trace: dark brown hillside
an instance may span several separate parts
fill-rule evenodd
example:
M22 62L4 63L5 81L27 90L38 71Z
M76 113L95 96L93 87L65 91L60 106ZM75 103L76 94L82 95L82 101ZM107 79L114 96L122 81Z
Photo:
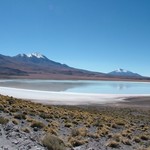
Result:
M99 73L83 70L70 67L64 64L59 63L48 59L48 58L44 56L44 58L38 58L34 57L30 58L25 55L18 55L14 57L4 56L5 55L0 55L0 77L15 77L16 79L17 75L20 79L21 75L23 78L37 78L56 79L81 79L79 78L84 79L84 77L88 79L92 77L94 80L94 77L100 77L105 75L103 73Z
M16 56L12 57L8 56L0 55L0 78L21 78L40 79L65 79L89 80L125 80L130 81L128 80L134 81L132 80L139 81L150 81L150 78L146 77L128 77L116 76L108 74L106 74L98 72L94 72L81 69L74 68L69 66L68 65L53 61L49 59L45 56L40 54L34 53L33 53L29 56L25 54L20 54Z

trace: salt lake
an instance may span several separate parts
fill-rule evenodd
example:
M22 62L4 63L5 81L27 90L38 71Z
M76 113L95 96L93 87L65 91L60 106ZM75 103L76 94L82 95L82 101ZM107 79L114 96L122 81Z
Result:
M115 81L97 81L71 80L0 80L0 87L7 87L23 89L34 90L45 91L62 92L81 93L85 93L106 94L150 94L150 83L148 82L135 82Z
M18 98L27 99L38 102L48 104L65 105L96 104L107 104L119 102L123 101L127 98L138 96L150 96L150 83L148 82L134 82L112 81L99 81L67 80L0 80L0 94L5 95L12 96Z

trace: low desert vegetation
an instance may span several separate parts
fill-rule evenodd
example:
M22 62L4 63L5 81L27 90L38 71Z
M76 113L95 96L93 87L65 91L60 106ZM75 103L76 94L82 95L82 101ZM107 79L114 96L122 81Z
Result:
M0 125L6 125L9 121L20 127L21 131L27 133L35 132L39 136L38 138L43 145L49 150L64 150L75 147L80 146L85 146L93 142L102 144L103 149L112 148L121 148L126 146L126 149L133 146L135 150L141 147L144 149L148 149L150 146L150 109L144 110L140 109L140 110L132 108L117 108L113 107L79 106L47 106L42 104L38 104L33 102L0 95Z
M4 125L8 123L9 121L9 119L2 117L0 117L0 124Z
M36 120L32 122L31 125L32 128L36 128L40 129L44 128L45 125L43 125L45 124L39 121L36 121Z
M115 148L119 148L120 147L119 142L113 141L107 141L109 142L105 145L108 147Z
M47 134L42 141L43 145L46 147L47 147L48 150L66 150L66 147L62 139L60 139L60 138L50 134Z

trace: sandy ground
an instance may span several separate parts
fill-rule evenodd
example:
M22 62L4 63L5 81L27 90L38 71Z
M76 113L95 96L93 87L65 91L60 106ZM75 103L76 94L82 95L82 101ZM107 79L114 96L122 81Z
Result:
M91 94L77 93L57 92L41 91L33 90L21 89L4 87L0 87L0 94L5 95L12 96L17 98L28 99L33 101L42 103L46 104L63 105L93 105L98 104L109 105L120 106L124 105L129 106L134 106L134 105L150 107L150 93L149 95L141 94Z
M150 108L150 96L137 96L133 97L125 98L124 101L120 102L117 103L118 106L129 107L137 107L146 108Z

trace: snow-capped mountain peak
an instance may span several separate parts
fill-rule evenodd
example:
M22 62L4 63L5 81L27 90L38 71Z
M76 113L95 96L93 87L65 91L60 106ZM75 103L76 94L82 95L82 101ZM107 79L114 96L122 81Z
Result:
M118 68L118 69L114 71L118 72L129 72L129 71L124 69Z
M35 52L35 53L26 54L27 57L31 58L32 57L41 58L45 58L45 56L39 53Z
M116 70L109 73L108 72L109 75L118 76L131 77L140 77L142 76L138 74L124 69L119 68L119 69Z
M14 57L21 58L26 58L33 59L31 58L36 59L34 58L39 59L47 59L47 57L39 53L35 52L34 53L26 54L19 54L16 56Z

